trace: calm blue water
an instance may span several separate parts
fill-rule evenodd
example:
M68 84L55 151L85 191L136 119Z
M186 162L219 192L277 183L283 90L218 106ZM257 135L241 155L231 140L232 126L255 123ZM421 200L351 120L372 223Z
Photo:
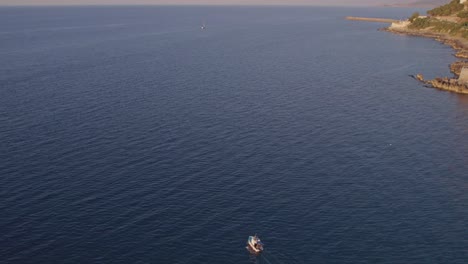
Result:
M45 7L41 8L0 8L0 263L400 263L468 263L468 97L426 88L407 76L421 72L427 78L449 74L447 65L454 60L451 48L429 39L398 36L375 30L385 25L342 20L345 15L402 18L413 13L408 9L376 9L233 7ZM267 253L257 259L250 257L245 248L247 237L257 232L266 244ZM204 20L208 30L199 30Z

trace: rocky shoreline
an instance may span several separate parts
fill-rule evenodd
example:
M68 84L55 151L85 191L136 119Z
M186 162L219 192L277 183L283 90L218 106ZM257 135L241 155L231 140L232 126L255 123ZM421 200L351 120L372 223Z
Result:
M423 76L420 74L416 74L418 75L411 75L411 77L429 86L430 87L438 89L457 93L464 94L468 94L468 83L461 83L456 79L446 77L442 78L437 78L430 80L425 80Z
M429 30L415 30L404 27L394 27L390 26L390 27L381 29L381 30L396 34L424 37L432 38L444 44L451 46L456 52L454 56L460 59L463 59L450 64L450 71L454 74L453 78L443 77L445 78L437 78L430 80L425 80L421 74L417 74L414 78L433 88L463 94L468 94L468 83L458 79L464 66L468 69L468 58L468 40L456 37L443 33L432 32Z
M454 56L458 58L468 59L468 40L462 39L458 37L455 37L445 33L439 33L426 30L414 30L406 28L395 28L390 27L381 29L382 31L386 31L391 33L403 35L407 35L423 37L432 38L442 43L450 46L458 52Z

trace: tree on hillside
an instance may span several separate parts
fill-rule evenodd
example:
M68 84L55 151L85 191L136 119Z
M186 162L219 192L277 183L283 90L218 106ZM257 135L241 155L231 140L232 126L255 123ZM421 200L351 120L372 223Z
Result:
M420 16L419 12L415 12L409 17L409 21L412 22Z

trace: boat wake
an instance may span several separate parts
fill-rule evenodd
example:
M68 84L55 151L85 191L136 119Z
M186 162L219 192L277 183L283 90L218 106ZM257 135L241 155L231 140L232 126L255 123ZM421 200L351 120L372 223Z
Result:
M291 264L296 264L303 263L296 259L290 256L289 256L275 252L273 253L268 250L264 250L261 254L254 253L247 245L246 249L251 253L250 256L250 261L251 263L260 264L282 264L286 263Z

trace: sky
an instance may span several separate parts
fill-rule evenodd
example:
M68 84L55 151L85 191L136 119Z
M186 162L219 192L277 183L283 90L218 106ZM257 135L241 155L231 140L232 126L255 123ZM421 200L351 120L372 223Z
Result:
M283 5L377 5L387 3L404 2L404 0L0 0L0 5L138 5L142 4L171 5L192 5L207 4L211 5L215 4L224 5L256 5L260 4Z

